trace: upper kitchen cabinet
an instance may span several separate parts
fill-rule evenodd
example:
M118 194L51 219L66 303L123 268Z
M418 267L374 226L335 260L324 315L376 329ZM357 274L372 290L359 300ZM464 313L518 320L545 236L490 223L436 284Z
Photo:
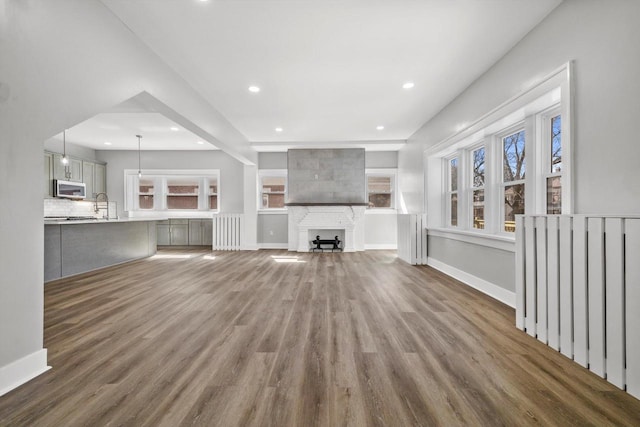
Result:
M96 194L101 192L106 193L106 164L95 163L94 186L94 191Z
M68 165L66 167L69 173L67 177L65 174L65 167L62 163L62 154L53 154L53 178L55 179L71 181L78 182L82 182L83 178L82 169L82 160L77 159L68 157L69 161Z
M106 165L87 161L82 161L83 169L83 181L86 186L87 199L95 199L96 194L101 193L106 193Z
M86 189L86 197L89 199L94 199L96 191L95 190L95 163L92 162L82 161L82 182L84 182Z
M65 168L61 161L62 155L56 153L44 152L44 180L43 193L44 197L53 197L53 179L78 182L84 182L86 186L86 198L93 200L97 193L106 193L106 164L85 160L69 158L68 171L68 176L65 175Z

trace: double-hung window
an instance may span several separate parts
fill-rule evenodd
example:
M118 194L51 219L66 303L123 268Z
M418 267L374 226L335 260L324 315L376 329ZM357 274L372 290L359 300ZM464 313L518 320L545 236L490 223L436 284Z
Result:
M448 159L447 188L448 188L447 201L448 224L454 227L458 226L458 157Z
M558 215L572 213L571 192L571 110L569 101L570 85L570 65L566 65L535 86L477 120L473 124L425 151L425 174L428 227L436 233L448 233L448 227L457 239L466 240L465 234L471 234L470 241L479 242L478 238L492 240L497 247L515 234L517 215Z
M545 135L544 154L545 157L543 165L545 172L543 175L546 186L546 214L562 214L562 208L562 132L561 128L562 122L560 111L556 110L548 114L542 116L543 124L542 131Z
M396 209L396 169L366 169L366 176L367 200L369 209Z
M285 209L286 190L287 178L287 171L278 169L266 169L264 170L259 170L258 176L259 184L259 209L264 210Z
M500 138L502 157L502 175L501 198L504 202L502 208L502 225L501 229L507 232L511 232L515 231L515 215L521 214L525 214L525 175L526 169L525 146L525 129L517 131Z
M218 211L219 207L218 195L220 175L219 170L144 170L142 176L138 176L138 170L127 170L125 172L125 210L132 216L153 216L155 212L171 212L172 216L186 216L199 213L203 215Z
M472 222L471 227L475 229L485 229L485 161L486 151L484 146L475 148L471 152L471 161L470 163L472 167L471 176L472 180L471 185L471 204Z

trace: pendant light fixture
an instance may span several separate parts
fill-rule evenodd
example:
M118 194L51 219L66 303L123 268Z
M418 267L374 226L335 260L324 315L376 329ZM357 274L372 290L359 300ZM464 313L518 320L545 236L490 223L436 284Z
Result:
M140 135L136 135L136 136L138 139L138 167L139 165L138 172L138 177L140 178L142 177L141 166L141 140L142 136Z
M63 130L63 156L61 160L61 163L66 166L69 162L69 161L66 155L66 130Z

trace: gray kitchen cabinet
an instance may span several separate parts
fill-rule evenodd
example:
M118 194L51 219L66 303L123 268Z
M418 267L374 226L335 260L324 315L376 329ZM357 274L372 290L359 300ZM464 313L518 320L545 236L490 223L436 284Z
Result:
M197 246L206 245L208 246L212 244L212 219L169 219L171 220L158 221L156 226L157 230L157 244L163 246L175 245L176 246Z
M189 244L189 225L188 220L181 220L183 219L176 220L172 219L171 222L170 231L171 245L180 245L180 246Z
M43 194L45 198L53 196L53 183L52 185L53 173L52 165L53 159L53 155L50 153L44 153L44 181Z
M189 245L202 245L202 224L200 219L189 219Z
M82 182L83 177L82 170L82 160L77 159L68 157L69 161L67 167L69 171L70 175L69 177L65 176L65 167L62 163L62 154L53 154L53 178L55 179L71 181L78 182Z
M95 163L92 162L82 161L82 175L83 177L82 182L84 182L86 189L86 199L95 199L95 181L94 177L95 173Z
M89 161L82 161L83 181L86 186L86 191L87 199L95 199L95 195L99 193L106 193L106 165Z
M213 234L212 236L213 228L213 220L211 219L203 219L202 221L203 245L211 246L213 243Z
M189 219L189 245L212 245L212 219Z
M94 187L94 191L96 194L102 192L106 193L107 190L106 185L106 164L95 163Z
M95 194L103 192L106 193L106 164L98 163L88 160L83 160L69 157L69 161L68 166L69 176L65 176L65 168L61 161L63 156L60 153L44 152L44 197L53 197L53 179L80 182L84 182L86 186L86 198L90 200L95 199Z
M171 221L167 220L165 221L158 221L156 226L157 234L157 245L166 246L171 245L170 222Z

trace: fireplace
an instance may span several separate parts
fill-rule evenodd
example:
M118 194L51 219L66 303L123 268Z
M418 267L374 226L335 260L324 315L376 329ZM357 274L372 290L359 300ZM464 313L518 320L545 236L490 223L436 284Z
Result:
M312 240L319 234L324 239L326 234L330 233L329 239L337 235L341 236L344 252L364 251L364 213L366 208L365 204L344 204L340 205L324 204L288 204L289 216L288 224L289 238L288 247L289 251L309 252Z

